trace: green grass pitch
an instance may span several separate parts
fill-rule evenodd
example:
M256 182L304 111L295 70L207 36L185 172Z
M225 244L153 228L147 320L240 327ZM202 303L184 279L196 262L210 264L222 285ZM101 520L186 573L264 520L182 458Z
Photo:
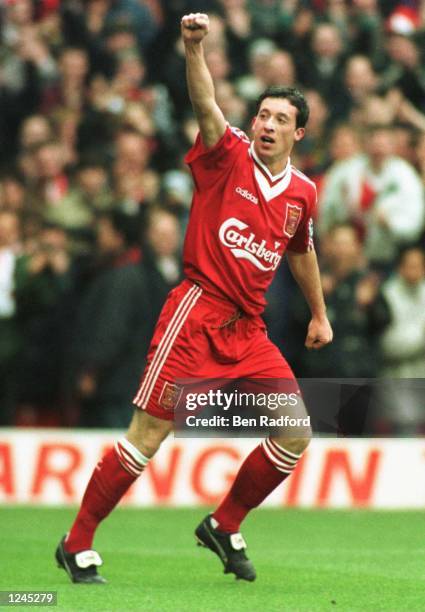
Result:
M258 577L255 583L236 581L232 575L223 575L221 562L210 552L194 545L193 529L206 512L201 509L118 509L100 526L95 545L104 558L102 573L108 580L108 585L72 585L64 571L56 568L53 559L54 548L75 514L75 510L14 507L1 507L0 590L53 590L59 593L57 610L170 612L227 611L283 612L348 611L376 611L425 610L425 517L423 512L328 511L262 509L252 513L244 525L243 531L249 546L249 554L256 566Z

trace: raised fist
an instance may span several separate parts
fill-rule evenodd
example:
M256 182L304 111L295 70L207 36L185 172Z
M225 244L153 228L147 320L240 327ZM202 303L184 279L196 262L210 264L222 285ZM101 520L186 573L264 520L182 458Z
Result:
M201 42L208 33L209 29L209 19L207 15L202 13L191 13L182 17L181 24L181 31L184 42L193 42L197 43Z

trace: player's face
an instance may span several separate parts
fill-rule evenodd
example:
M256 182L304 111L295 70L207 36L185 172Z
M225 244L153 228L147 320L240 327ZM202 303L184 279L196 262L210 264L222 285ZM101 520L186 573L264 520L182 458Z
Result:
M296 128L296 120L298 109L290 103L289 99L281 98L265 98L253 123L254 147L261 160L267 165L272 165L276 164L280 161L285 162L295 142L302 139L305 132L304 128Z

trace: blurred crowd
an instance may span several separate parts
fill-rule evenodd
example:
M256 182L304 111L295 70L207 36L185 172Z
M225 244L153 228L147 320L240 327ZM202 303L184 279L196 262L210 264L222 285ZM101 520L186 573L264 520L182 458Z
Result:
M193 186L183 159L197 132L186 91L184 54L179 32L181 15L195 10L209 13L211 30L205 41L206 58L215 83L217 99L229 122L249 132L256 97L267 85L296 85L305 92L311 111L306 137L294 149L292 162L318 184L319 202L315 227L329 317L336 333L334 343L318 353L302 350L309 313L284 264L269 292L269 306L265 314L271 335L301 378L386 378L384 408L377 413L374 428L383 433L425 433L425 392L417 382L425 377L425 0L68 0L2 0L0 14L0 424L126 427L154 323L168 291L182 279L181 249Z

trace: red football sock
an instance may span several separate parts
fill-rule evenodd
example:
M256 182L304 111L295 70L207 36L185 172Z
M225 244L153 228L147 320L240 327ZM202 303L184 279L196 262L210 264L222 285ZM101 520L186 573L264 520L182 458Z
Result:
M110 450L97 465L94 470L83 497L80 509L73 525L66 539L65 547L68 552L74 553L84 550L91 549L95 531L100 522L111 512L131 485L135 481L147 464L148 460L134 447L125 439L117 443L115 448Z
M288 451L274 442L269 438L253 450L243 463L229 492L213 514L213 518L218 522L217 529L227 533L234 533L239 531L240 524L247 515L249 511L261 504L268 495L284 480L288 477L294 468L300 456Z

